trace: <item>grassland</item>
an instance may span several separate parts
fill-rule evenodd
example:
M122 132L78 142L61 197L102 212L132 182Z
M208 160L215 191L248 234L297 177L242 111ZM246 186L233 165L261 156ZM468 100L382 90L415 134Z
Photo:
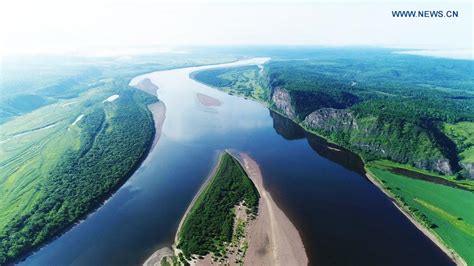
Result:
M260 77L260 73L261 69L257 66L245 66L243 67L239 67L215 69L200 71L192 74L193 78L219 89L230 94L234 94L245 97L249 97L261 101L265 101L268 97L268 91Z
M35 110L31 113L12 120L2 126L10 132L2 136L1 156L0 211L2 215L0 222L0 258L3 262L29 250L60 231L100 203L103 198L127 176L143 157L153 135L153 122L145 104L153 101L151 97L143 95L140 91L116 87L104 87L100 90L92 90L73 100L61 102ZM119 93L120 97L113 102L103 101L113 93ZM83 119L76 120L81 114Z
M12 261L60 233L99 205L129 177L144 158L152 142L154 132L153 119L146 106L157 99L128 86L129 80L139 74L157 70L235 60L233 57L191 56L163 54L159 56L136 57L124 59L108 58L81 59L77 58L49 58L7 59L2 70L2 94L0 98L0 264ZM116 94L120 97L113 101L105 101L108 97Z
M192 255L196 255L203 256L211 253L218 257L223 256L226 252L226 243L231 243L237 237L239 237L239 230L234 235L234 220L235 216L234 211L235 207L241 203L248 208L248 213L255 215L257 212L259 197L258 191L238 162L226 152L221 158L216 172L202 192L199 195L186 217L179 232L177 248L181 250L184 258L190 259Z
M454 250L470 265L474 263L474 193L471 191L462 190L443 185L416 179L410 178L393 173L390 167L383 163L371 162L366 165L368 170L397 201L398 203L406 209L421 223L436 235L441 241Z
M445 124L443 128L443 132L451 138L456 144L458 148L461 161L461 163L470 163L470 164L474 163L474 122L469 122L466 121L453 124Z

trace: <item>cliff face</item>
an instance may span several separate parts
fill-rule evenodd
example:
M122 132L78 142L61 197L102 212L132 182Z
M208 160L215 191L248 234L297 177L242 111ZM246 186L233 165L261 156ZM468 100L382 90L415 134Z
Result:
M352 129L358 129L358 125L356 120L351 112L344 109L323 108L313 112L307 116L303 122L304 125L311 128L320 129L326 131L334 132L341 131L346 131Z
M386 129L390 126L385 123L378 121L376 117L368 118L357 118L355 114L350 110L344 109L322 108L311 113L304 119L303 125L338 143L351 149L359 151L362 156L368 158L381 158L388 159L402 163L409 163L419 168L433 170L446 174L452 174L453 170L450 162L429 138L428 134L423 134L421 129L415 130L418 134L411 136L404 135L404 131L400 132L395 129ZM410 143L404 146L399 143L398 139L410 139ZM410 149L410 147L415 147L419 143L424 143L423 147L417 147L417 149Z
M401 119L396 121L385 121L375 116L361 117L349 109L334 107L322 95L306 91L290 91L279 85L269 89L270 95L270 104L276 109L287 117L296 122L301 122L303 126L313 130L333 142L357 152L366 159L388 159L396 162L410 164L421 169L433 170L445 174L454 174L457 163L443 148L445 145L425 127ZM468 171L470 176L474 175L473 166L462 166Z
M291 119L296 119L296 113L295 108L292 104L292 101L290 93L286 90L282 88L278 87L276 87L273 91L271 99L271 101L277 109L278 110Z
M465 163L461 162L460 164L463 169L467 172L466 174L467 176L465 177L472 179L474 179L474 163Z

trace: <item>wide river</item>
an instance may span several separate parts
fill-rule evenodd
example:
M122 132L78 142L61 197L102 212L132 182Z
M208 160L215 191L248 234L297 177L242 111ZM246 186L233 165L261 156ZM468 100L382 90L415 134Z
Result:
M270 111L260 103L229 95L188 78L191 72L209 68L250 64L262 64L266 58L256 58L223 65L195 67L156 72L137 77L130 84L135 84L146 77L159 87L158 96L166 106L166 116L160 140L137 171L106 203L80 223L20 263L24 265L139 265L157 249L171 244L180 219L193 197L216 162L218 150L233 149L246 152L258 162L262 170L266 187L300 232L310 261L312 265L448 265L452 264L448 257L406 219L383 193L365 178L361 161L352 153L338 149L319 138L307 133L291 121ZM196 98L198 92L218 99L223 104L212 107L202 105Z

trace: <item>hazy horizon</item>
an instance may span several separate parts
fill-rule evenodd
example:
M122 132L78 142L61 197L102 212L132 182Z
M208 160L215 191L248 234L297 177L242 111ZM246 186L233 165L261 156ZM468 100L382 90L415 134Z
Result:
M472 2L460 0L444 3L430 3L424 1L414 4L404 0L390 3L380 3L372 1L316 1L298 1L294 3L279 1L261 1L257 3L250 3L246 1L223 3L204 1L180 1L176 3L146 0L133 1L127 0L117 2L108 0L93 1L89 0L76 3L68 3L57 0L46 0L39 3L30 0L2 2L2 44L1 55L22 54L61 54L65 53L94 54L129 51L136 52L145 48L158 51L175 51L184 46L227 46L231 45L248 46L262 45L281 46L362 46L415 49L465 51L472 52ZM458 18L393 18L390 12L394 10L457 10L460 14Z

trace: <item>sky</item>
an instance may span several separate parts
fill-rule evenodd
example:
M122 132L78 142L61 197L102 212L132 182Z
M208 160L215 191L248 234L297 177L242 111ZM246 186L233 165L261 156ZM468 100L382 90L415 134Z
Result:
M473 50L473 3L468 0L447 0L443 3L424 0L413 1L403 0L384 2L380 0L323 0L271 1L267 0L253 1L248 0L234 1L205 1L105 0L83 0L79 1L57 0L2 0L0 4L0 54L47 53L75 53L125 50L131 47L152 47L157 51L167 51L177 46L222 45L272 45L373 46L449 50ZM459 10L459 18L392 18L391 10Z

